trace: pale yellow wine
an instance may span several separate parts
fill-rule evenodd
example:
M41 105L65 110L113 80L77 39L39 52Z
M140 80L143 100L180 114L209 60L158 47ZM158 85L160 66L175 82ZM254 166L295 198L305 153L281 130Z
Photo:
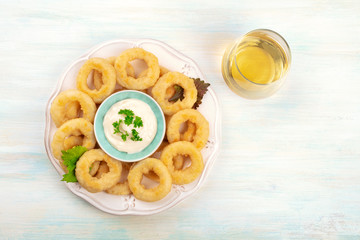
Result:
M262 85L272 83L276 81L282 77L283 73L285 73L288 67L288 60L284 51L273 39L263 34L259 35L254 34L245 37L242 40L240 44L234 49L229 57L230 64L229 65L230 69L229 69L233 79L242 87L249 90L256 90L257 85Z

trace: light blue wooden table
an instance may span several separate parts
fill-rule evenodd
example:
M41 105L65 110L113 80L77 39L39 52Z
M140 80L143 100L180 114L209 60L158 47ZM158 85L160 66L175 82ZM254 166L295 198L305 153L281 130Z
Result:
M319 0L245 1L103 1L10 1L1 0L0 5L0 102L0 239L268 239L360 239L360 4L358 0L336 1ZM96 44L118 38L144 38L161 40L194 59L199 65L219 97L223 112L223 141L220 154L208 179L200 191L176 207L156 215L143 217L110 215L102 212L71 193L60 180L59 176L48 160L43 144L45 105L61 74L70 62ZM255 28L269 28L281 33L289 42L292 52L293 62L286 84L277 94L265 100L251 101L239 97L231 92L222 80L220 62L225 47L237 37Z

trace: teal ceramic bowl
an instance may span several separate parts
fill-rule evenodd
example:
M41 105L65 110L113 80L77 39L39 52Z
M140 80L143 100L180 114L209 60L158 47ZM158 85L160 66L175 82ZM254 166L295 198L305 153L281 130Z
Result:
M95 136L99 145L103 151L113 158L119 160L127 162L135 162L143 159L153 154L160 145L163 140L165 133L166 129L165 122L165 118L163 113L160 107L156 101L148 95L142 92L131 90L125 90L113 94L103 101L99 107L95 116L94 124L94 128ZM126 99L137 99L142 101L149 105L155 115L157 122L157 132L153 140L146 148L139 152L130 154L118 150L111 145L108 141L105 135L103 125L103 120L105 115L112 105L116 103Z

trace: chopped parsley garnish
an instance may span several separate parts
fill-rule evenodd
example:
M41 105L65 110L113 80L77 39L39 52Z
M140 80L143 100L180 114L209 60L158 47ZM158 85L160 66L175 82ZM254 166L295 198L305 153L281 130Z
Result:
M122 121L120 118L118 122L115 122L112 124L114 128L114 134L122 132L120 130L120 125Z
M128 109L122 109L117 113L119 114L123 114L127 116L134 116L134 112L132 110Z
M123 141L126 141L127 137L128 136L129 136L128 132L126 130L124 134L123 132L121 135L121 139L122 137Z
M141 118L137 116L136 115L134 122L134 127L136 128L143 127L143 122Z
M126 141L129 134L128 132L121 129L121 123L123 123L129 127L132 123L134 127L134 128L138 128L143 127L143 122L140 116L135 116L135 115L133 111L129 109L122 109L118 112L119 116L121 114L125 115L125 119L120 119L117 121L113 122L114 131L113 135L118 133L120 134L123 141ZM131 140L134 141L142 141L142 138L140 137L138 132L134 129L131 130L132 135Z
M132 141L142 141L142 137L141 139L139 135L138 136L139 133L134 129L132 129L132 134L133 136L131 138Z
M128 126L133 123L133 121L134 117L132 116L126 116L124 122L127 126Z

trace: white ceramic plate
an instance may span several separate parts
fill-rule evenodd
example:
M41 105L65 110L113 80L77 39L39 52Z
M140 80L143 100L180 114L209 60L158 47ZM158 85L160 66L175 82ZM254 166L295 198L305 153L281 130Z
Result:
M96 193L91 193L84 189L77 183L64 183L73 193L87 201L94 206L105 212L117 215L148 215L160 212L170 208L182 201L198 190L202 185L209 174L212 166L218 154L221 140L221 115L218 101L213 89L209 86L209 90L204 97L202 103L198 109L205 117L209 121L210 129L210 134L208 142L206 146L201 152L203 156L205 165L204 169L200 177L195 181L186 185L173 185L171 191L166 197L159 201L155 202L146 202L138 200L132 195L119 196L108 194L104 192ZM100 57L104 58L118 55L123 51L129 48L140 47L154 54L158 57L160 65L172 71L177 71L194 78L200 78L208 82L194 61L162 42L151 39L135 39L125 40L121 39L103 43L94 47L88 52L74 61L66 70L59 80L57 85L48 102L46 108L46 120L44 141L47 154L49 159L59 174L59 182L64 172L58 162L54 157L51 151L51 143L53 135L57 129L52 120L50 114L50 106L55 97L61 92L68 89L76 89L76 83L75 79L80 68L89 58L96 57Z

